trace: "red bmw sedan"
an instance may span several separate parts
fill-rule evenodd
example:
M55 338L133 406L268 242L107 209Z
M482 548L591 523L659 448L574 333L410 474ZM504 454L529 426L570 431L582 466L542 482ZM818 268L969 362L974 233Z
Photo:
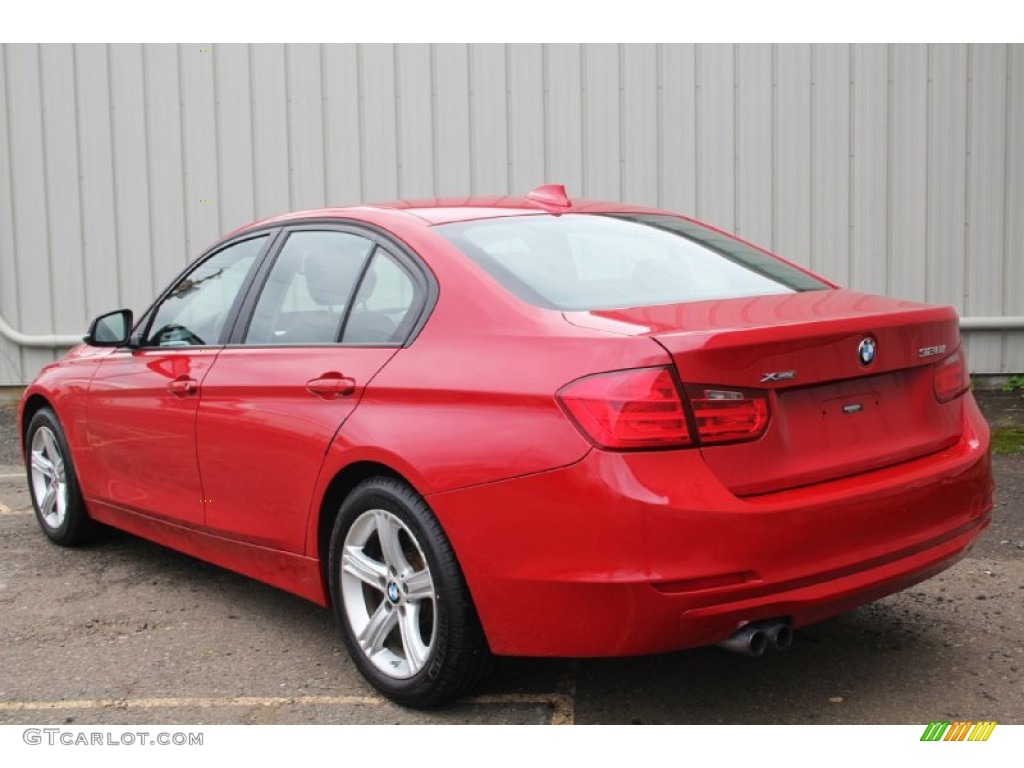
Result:
M520 198L448 200L317 210L260 221L228 235L190 265L138 319L125 309L96 318L82 344L42 371L25 392L19 414L29 484L41 530L58 545L77 545L105 523L333 607L351 657L368 681L399 704L428 707L467 693L485 677L497 656L607 656L661 652L717 643L751 655L786 648L796 629L920 582L958 561L989 522L992 497L988 430L973 399L954 310L848 291L724 232L663 210L572 200L551 184Z

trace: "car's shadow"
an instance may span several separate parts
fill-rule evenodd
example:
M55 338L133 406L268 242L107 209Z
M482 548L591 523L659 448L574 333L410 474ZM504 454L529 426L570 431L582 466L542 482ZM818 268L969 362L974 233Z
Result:
M752 658L712 647L652 656L610 659L562 660L508 659L494 687L500 691L572 690L575 694L578 712L588 722L683 723L792 723L835 722L842 705L873 692L883 699L890 697L896 685L900 696L913 696L925 677L942 674L947 647L940 634L922 631L923 616L908 615L883 602L800 630L790 651Z
M611 659L503 659L496 676L481 693L489 696L571 694L578 722L619 723L802 723L863 721L886 722L886 704L905 706L916 699L924 709L936 700L943 673L959 657L948 652L952 644L925 608L915 611L913 598L892 598L798 631L793 648L754 659L712 647L655 656ZM293 648L292 663L325 651L348 665L332 612L284 592L125 533L113 531L84 550L94 559L127 568L128 578L150 584L154 601L163 593L189 596L188 604L202 615L192 623L235 617L277 627ZM343 682L350 689L339 693L372 693L349 668ZM881 706L851 715L851 707L870 700ZM944 714L930 709L931 717Z

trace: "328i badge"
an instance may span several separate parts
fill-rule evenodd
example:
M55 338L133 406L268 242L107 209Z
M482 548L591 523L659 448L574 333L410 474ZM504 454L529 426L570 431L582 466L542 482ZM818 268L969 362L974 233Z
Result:
M367 680L396 702L412 706L437 705L478 687L498 656L607 656L661 652L717 643L754 655L788 646L796 629L917 583L957 562L989 521L992 497L988 431L972 396L954 310L848 291L719 230L667 211L570 199L551 184L520 198L438 200L308 211L257 222L228 235L190 265L137 320L128 309L98 317L81 345L41 372L21 399L20 423L30 488L41 530L57 544L76 545L106 523L333 607L351 657Z

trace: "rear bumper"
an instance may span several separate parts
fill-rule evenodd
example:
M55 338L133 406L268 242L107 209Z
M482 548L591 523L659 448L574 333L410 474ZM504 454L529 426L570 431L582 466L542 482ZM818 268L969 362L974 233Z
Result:
M548 656L613 656L670 651L722 641L748 621L785 616L797 627L827 618L927 579L961 559L989 521L992 498L988 429L971 396L965 398L963 435L958 443L938 453L872 472L793 490L740 499L728 491L707 468L696 451L611 453L594 450L576 465L548 472L432 496L428 498L453 542L493 652L500 654Z

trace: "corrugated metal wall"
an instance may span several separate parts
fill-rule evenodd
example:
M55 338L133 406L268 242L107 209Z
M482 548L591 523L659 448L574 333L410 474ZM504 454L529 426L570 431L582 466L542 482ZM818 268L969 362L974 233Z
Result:
M403 197L524 192L545 181L564 181L573 195L654 204L697 216L767 246L846 285L902 297L954 304L963 315L1024 315L1024 45L195 45L3 45L0 97L6 116L0 123L0 316L25 334L76 333L99 311L128 305L140 311L167 280L219 234L258 217L292 209ZM987 333L969 339L974 372L1024 371L1024 334ZM23 382L54 355L0 341L0 384Z

